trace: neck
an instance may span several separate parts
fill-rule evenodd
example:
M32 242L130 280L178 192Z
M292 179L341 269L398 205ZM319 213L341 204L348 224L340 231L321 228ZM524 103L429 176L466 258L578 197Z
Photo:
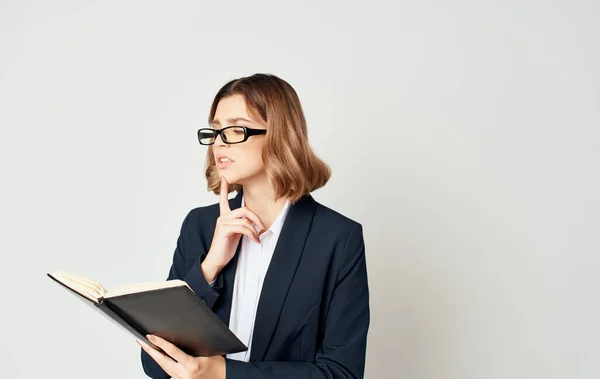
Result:
M286 202L287 198L281 198L275 201L275 191L267 182L262 185L244 185L243 190L244 202L245 206L257 215L263 223L266 229L265 230L269 228L281 212Z

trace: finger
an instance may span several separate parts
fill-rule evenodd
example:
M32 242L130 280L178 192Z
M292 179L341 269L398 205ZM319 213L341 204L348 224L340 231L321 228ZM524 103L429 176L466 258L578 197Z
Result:
M245 217L251 220L258 226L263 230L265 229L265 226L257 215L246 207L241 207L230 212L227 216L229 219L229 217L233 217L238 218Z
M158 336L152 335L148 335L147 337L149 341L161 348L165 353L176 361L183 364L187 363L186 361L191 359L192 357L182 351L176 346L168 341Z
M221 226L243 226L247 228L254 236L254 240L257 241L258 237L258 233L256 229L249 219L229 219L231 220L224 221Z
M244 225L251 229L252 230L256 231L255 227L254 226L250 220L246 218L234 218L230 219L222 220L221 224L222 226L235 225Z
M227 231L230 232L239 234L243 234L247 236L257 243L260 243L256 232L253 228L246 225L233 225L225 224L223 225L228 227Z
M231 211L229 206L228 195L228 183L224 176L221 176L221 180L220 197L219 195L220 201L220 214L222 215Z
M147 354L151 356L156 363L168 374L173 378L177 369L177 362L173 361L170 357L162 353L151 347L144 342L136 339L136 341Z
M226 224L224 225L228 227L227 231L232 232L233 234L237 233L238 234L242 234L247 236L257 243L261 243L256 232L254 228L250 226L246 225L232 225Z

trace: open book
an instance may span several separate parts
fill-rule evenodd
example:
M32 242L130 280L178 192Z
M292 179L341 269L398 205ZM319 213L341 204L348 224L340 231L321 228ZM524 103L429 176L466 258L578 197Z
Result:
M136 337L159 350L161 350L146 339L145 334L153 334L161 337L174 344L188 354L195 356L204 356L223 355L247 350L246 346L233 334L218 316L203 302L196 295L186 282L179 280L171 280L160 282L148 282L123 285L111 290L107 290L95 281L62 271L46 273L53 280Z
M95 281L68 273L63 271L56 271L48 274L54 279L58 281L62 284L77 292L95 303L101 303L104 299L113 297L141 292L181 286L189 287L186 282L179 280L172 280L161 282L151 282L122 285L114 289L109 291Z

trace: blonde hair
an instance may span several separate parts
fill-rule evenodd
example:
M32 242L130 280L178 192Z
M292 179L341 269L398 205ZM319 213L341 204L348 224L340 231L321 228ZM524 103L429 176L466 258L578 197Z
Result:
M265 124L267 128L266 142L262 155L268 177L274 187L276 200L282 197L288 198L293 203L305 195L325 185L331 176L331 171L327 164L317 157L309 145L306 122L298 95L289 83L271 74L254 74L254 75L233 80L224 85L217 93L210 109L209 124L214 118L219 101L224 98L236 94L242 95L245 100L248 113ZM206 159L206 170L207 188L216 194L220 194L220 179L213 155L213 147L209 146ZM234 184L229 187L230 191L240 191L243 187L239 184Z

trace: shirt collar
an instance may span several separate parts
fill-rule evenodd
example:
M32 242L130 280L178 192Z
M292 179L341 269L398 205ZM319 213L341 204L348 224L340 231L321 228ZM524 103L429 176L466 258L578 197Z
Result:
M263 237L270 231L276 236L280 235L283 225L288 213L291 206L291 202L287 199L282 210L278 216L274 221L268 230L261 234L259 237ZM245 203L243 194L242 193L241 203L241 207L243 207Z

